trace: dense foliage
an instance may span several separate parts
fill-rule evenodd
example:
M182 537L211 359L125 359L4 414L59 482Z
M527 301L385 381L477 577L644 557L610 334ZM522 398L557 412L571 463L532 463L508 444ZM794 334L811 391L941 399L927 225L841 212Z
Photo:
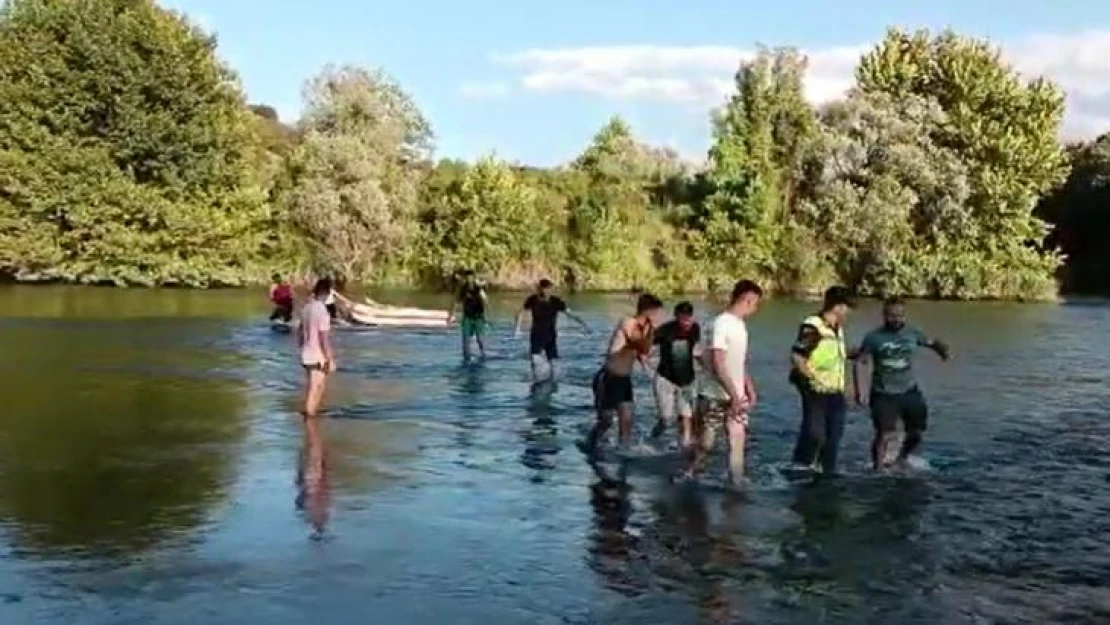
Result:
M712 116L712 142L704 166L693 166L667 150L642 144L619 117L608 122L573 161L551 169L528 168L487 155L476 162L434 161L432 126L402 87L378 69L326 67L306 85L303 119L286 126L268 106L247 104L235 76L216 56L215 41L186 19L147 0L8 0L0 14L0 273L16 280L204 286L255 282L272 271L331 272L350 279L441 285L465 268L475 268L497 286L521 287L547 275L579 288L689 290L714 289L743 274L783 291L812 291L840 281L867 295L891 293L950 298L1039 298L1054 295L1058 276L1068 288L1097 291L1110 285L1110 256L1101 242L1110 229L1105 207L1110 196L1110 138L1066 149L1056 140L1065 104L1059 89L1043 79L1025 80L1003 62L992 46L954 34L892 31L859 62L855 87L840 101L817 110L804 99L805 58L792 49L766 49L738 64L733 95Z

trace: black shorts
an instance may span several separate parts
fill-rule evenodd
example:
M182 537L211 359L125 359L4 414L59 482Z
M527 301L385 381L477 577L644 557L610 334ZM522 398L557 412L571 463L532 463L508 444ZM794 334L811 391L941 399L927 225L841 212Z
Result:
M292 302L287 303L283 303L277 304L271 314L270 321L280 320L288 323L292 321L294 311L294 307Z
M615 410L622 404L634 402L632 377L614 375L602 367L594 376L592 385L596 409L604 411Z
M902 421L907 432L921 432L927 429L927 405L921 391L916 388L901 394L886 394L872 393L870 400L872 421L877 432L888 433L896 430L898 422Z
M556 337L554 336L531 335L530 340L530 353L534 356L543 353L549 361L559 358Z

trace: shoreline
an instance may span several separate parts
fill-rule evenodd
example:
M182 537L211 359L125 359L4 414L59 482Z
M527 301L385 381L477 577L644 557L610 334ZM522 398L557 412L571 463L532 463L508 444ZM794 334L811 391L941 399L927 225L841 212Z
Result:
M162 290L199 292L246 291L268 288L269 282L247 283L236 285L216 285L204 287L180 285L123 285L107 283L85 283L56 280L47 281L33 280L24 281L9 279L0 281L0 289L16 287L37 288L88 288L97 290L146 291ZM997 298L991 297L969 298L935 297L907 295L902 296L905 300L914 301L969 303L1080 304L1085 301L1098 302L1110 299L1110 294L1063 293L1059 292L1048 298ZM448 295L453 293L453 287L438 287L384 282L380 283L350 283L346 290L357 293L384 292L404 292L431 295ZM593 295L606 296L626 294L631 297L643 292L651 292L650 288L636 287L625 289L576 289L556 284L555 288L566 296L581 295ZM717 291L703 290L689 290L680 292L656 291L657 296L673 299L693 298L718 299L726 297L726 289ZM766 299L788 299L806 301L820 300L821 290L789 291L767 290ZM485 285L486 290L492 294L512 295L532 292L532 287ZM311 283L303 280L293 280L292 285L296 292L308 291ZM858 301L880 301L883 296L869 295L856 295Z

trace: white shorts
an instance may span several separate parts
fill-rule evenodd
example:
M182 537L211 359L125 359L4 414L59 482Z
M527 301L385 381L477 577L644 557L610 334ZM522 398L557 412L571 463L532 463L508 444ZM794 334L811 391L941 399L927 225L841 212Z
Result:
M671 382L662 376L656 375L654 379L654 393L660 419L668 423L673 422L676 415L684 417L692 417L696 385L692 383L685 386L679 386Z

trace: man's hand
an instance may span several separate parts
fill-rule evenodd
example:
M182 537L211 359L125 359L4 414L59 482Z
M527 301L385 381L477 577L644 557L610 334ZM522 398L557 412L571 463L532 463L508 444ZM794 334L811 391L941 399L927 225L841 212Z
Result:
M749 401L739 395L733 395L730 399L729 413L731 418L745 413L749 407Z
M332 359L330 359L325 362L324 372L328 374L333 374L336 370L336 362Z
M950 356L950 350L948 345L943 342L939 340L934 340L932 345L933 349L940 357L944 361L949 360Z
M747 427L749 420L748 411L749 405L747 401L734 399L731 403L728 417L728 421L739 425L742 427Z
M746 406L745 410L749 411L753 410L756 405L757 401L757 393L753 390L748 390L745 405Z

